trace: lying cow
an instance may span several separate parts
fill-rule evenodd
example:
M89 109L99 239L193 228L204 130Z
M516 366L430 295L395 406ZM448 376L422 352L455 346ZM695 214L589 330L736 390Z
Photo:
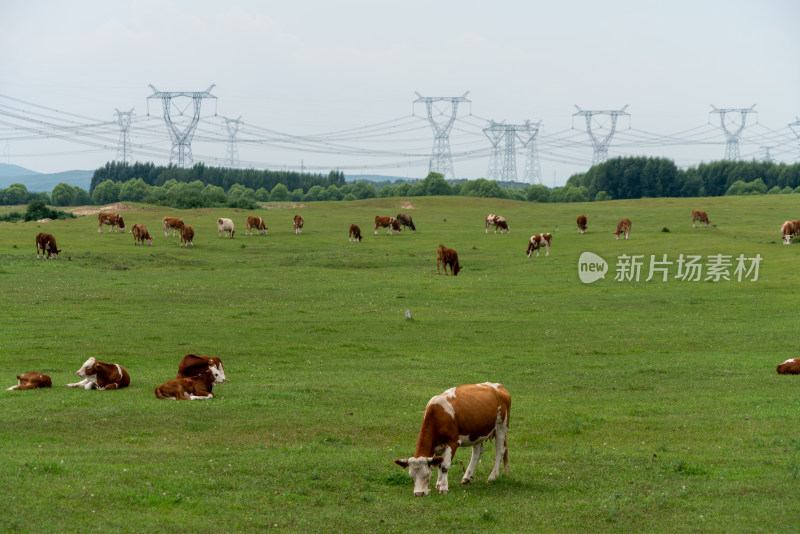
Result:
M40 233L36 237L37 259L39 259L40 251L42 259L50 259L51 255L56 259L61 250L57 248L55 239L52 234Z
M456 251L450 248L444 247L440 247L437 251L437 274L440 274L440 266L444 266L445 275L447 275L447 267L450 266L451 274L455 277L461 269Z
M131 232L132 232L135 242L135 246L139 245L143 246L146 240L148 245L152 245L152 238L149 234L147 229L145 225L137 223L133 225Z
M26 390L40 388L48 388L52 386L52 380L48 375L38 372L30 372L22 375L17 375L16 377L18 382L17 385L7 388L7 391L14 390Z
M233 238L235 232L234 228L234 224L232 220L227 218L219 218L217 222L218 230L218 237L222 238L223 232L228 237Z
M108 212L103 212L98 215L98 233L101 233L103 224L107 224L110 225L109 234L113 228L115 232L119 229L123 232L125 231L125 224L123 218L119 214Z
M501 461L507 473L508 467L508 453L506 438L509 426L511 401L509 393L502 385L488 382L454 387L430 399L425 410L414 456L406 459L395 459L395 464L407 469L414 482L414 496L427 496L433 466L440 466L436 486L440 494L449 493L448 474L453 458L459 446L472 446L472 457L460 483L465 484L470 482L482 454L485 442L495 438L496 455L493 469L487 479L491 482L499 476Z
M303 217L299 215L295 215L293 218L294 228L295 234L299 234L303 232L302 231L304 225L304 221Z
M362 237L361 231L359 226L355 224L351 224L349 230L349 241L354 241L361 242Z
M196 376L212 368L221 378L221 383L226 380L223 366L220 357L190 354L187 354L182 358L178 368L177 379Z
M410 215L402 213L399 213L396 218L401 225L405 228L411 228L412 232L413 231L417 230Z
M120 365L96 361L95 357L90 357L81 367L77 372L78 376L84 378L80 382L65 384L65 387L70 387L77 388L81 387L87 390L95 389L100 390L109 390L123 388L129 386L130 382L130 378L128 372Z
M216 368L212 367L195 376L189 377L172 379L154 389L155 396L161 399L186 400L197 400L210 399L214 397L212 391L214 385L225 381L224 375L220 375Z
M495 227L494 233L496 234L499 228L502 234L503 230L507 233L511 233L505 218L501 216L492 214L487 214L485 220L485 230L488 235L488 227L491 225Z
M797 220L791 221L786 220L781 226L781 231L783 238L783 244L791 244L793 237L800 233L800 221Z
M163 226L165 237L170 237L169 233L171 229L173 238L177 234L179 234L181 229L184 225L184 221L180 218L172 217L163 217Z
M777 366L777 374L800 374L800 358L790 358L785 361L781 364Z
M181 246L184 246L188 248L190 244L193 248L193 243L194 231L191 225L185 225L181 227L180 236L180 242Z
M693 227L696 228L696 222L698 221L705 224L707 228L709 225L709 220L706 212L701 210L692 210L691 214L692 222Z
M615 232L616 240L619 240L620 234L624 234L624 239L627 240L631 229L631 221L628 219L624 219L619 221L617 225L617 229Z
M245 235L251 235L254 229L259 236L262 231L264 235L267 235L268 229L265 224L262 217L254 216L248 216L246 223L246 231Z
M388 216L375 216L375 228L374 235L378 235L378 228L388 228L387 235L392 235L392 229L398 232L402 231L400 224L396 218Z
M587 228L587 217L584 215L579 215L577 218L577 224L579 231L580 234L584 234Z
M548 257L549 253L552 236L550 233L546 233L542 234L538 234L531 236L526 252L529 259L532 255L535 250L537 258L539 255L539 249L544 246L546 249L546 257Z

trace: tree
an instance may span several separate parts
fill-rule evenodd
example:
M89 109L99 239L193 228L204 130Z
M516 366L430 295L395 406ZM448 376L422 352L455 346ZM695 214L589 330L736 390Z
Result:
M15 205L27 203L29 194L25 185L20 183L13 183L4 191L3 200L3 204L8 205Z
M150 188L140 177L136 179L131 179L123 184L120 189L119 198L122 201L140 202L147 196Z
M289 190L285 185L281 184L277 184L271 191L270 196L270 202L284 202L288 200L289 196Z
M547 202L548 200L550 191L547 187L541 184L535 184L528 187L525 193L526 200L530 202Z
M92 193L92 199L95 204L106 204L116 202L119 200L120 185L117 183L109 179L97 185Z
M65 183L58 183L53 189L51 193L51 203L56 206L71 206L76 205L75 201L77 197L77 192L75 187Z

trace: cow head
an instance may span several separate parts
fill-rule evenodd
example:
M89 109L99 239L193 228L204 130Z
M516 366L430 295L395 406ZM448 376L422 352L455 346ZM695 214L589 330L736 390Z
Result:
M453 276L456 276L458 273L462 268L457 260L452 266L451 269Z
M123 218L120 216L118 216L118 225L121 231L125 231L126 228L125 225Z
M428 495L430 491L429 488L432 471L432 467L438 466L445 460L440 456L432 457L413 457L405 459L395 459L394 462L404 469L408 468L408 472L414 482L414 495L420 497Z
M218 358L214 357L211 362L209 366L209 370L212 374L214 378L214 382L218 384L226 381L226 379L222 363Z
M96 374L96 368L95 370L96 361L94 357L90 357L80 368L76 374L82 378L86 378L87 376Z

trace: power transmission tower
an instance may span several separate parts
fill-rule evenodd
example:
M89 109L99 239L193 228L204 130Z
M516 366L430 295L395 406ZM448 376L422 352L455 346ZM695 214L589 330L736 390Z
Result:
M116 108L115 109L118 123L120 127L120 135L117 153L117 160L128 164L132 164L132 156L130 148L129 132L134 108L127 112L123 112Z
M454 172L449 141L449 134L457 115L458 104L462 102L471 102L465 97L469 94L468 90L462 97L424 97L417 92L414 93L419 97L414 103L422 102L426 104L427 115L434 132L434 142L429 167L429 172L438 172L446 179L454 179ZM440 103L447 103L441 108L435 105Z
M727 140L725 158L727 160L737 160L740 158L739 145L739 139L746 123L746 118L748 113L758 113L754 111L755 104L749 108L735 109L719 109L712 105L713 110L708 114L715 113L719 113L720 117L720 124L726 136ZM742 122L738 123L734 120L729 122L736 130L729 129L726 120L726 115L730 113L739 113Z
M525 173L523 181L530 184L542 184L541 170L539 161L537 141L538 131L541 122L536 123L536 132L530 142L526 159Z
M502 167L499 171L500 178L505 181L517 181L516 160L516 141L518 140L522 143L523 147L527 147L535 137L538 132L539 124L532 124L528 121L521 125L505 124L491 121L490 126L483 130L493 145L493 152L497 152L499 157L499 145L501 140L505 139L505 147L503 152ZM495 168L495 175L498 173Z
M500 179L501 175L501 161L499 144L505 134L504 124L496 122L492 120L487 128L482 129L484 133L492 144L492 150L490 158L489 167L487 173L487 179L496 181Z
M170 135L172 146L170 157L170 165L176 162L179 167L189 167L193 164L191 144L195 130L200 118L201 103L204 98L218 98L210 93L216 84L211 85L206 91L198 92L179 91L175 92L159 92L152 84L148 86L155 92L148 99L148 116L149 114L149 99L158 98L162 100L164 116ZM173 99L182 97L192 98L193 114L186 125L182 129L177 125L171 114L173 106L181 117L190 106L186 105L182 110Z
M771 155L771 148L773 147L765 146L759 147L765 151L764 157L762 159L763 162L768 163L774 162L774 160Z
M608 147L613 136L616 130L617 118L621 115L629 115L625 110L629 105L625 105L621 110L582 110L576 104L575 106L579 111L572 116L584 116L586 123L586 129L591 139L594 150L592 165L596 165L605 161L608 159ZM593 130L593 127L601 128L605 125L598 122L593 122L594 117L599 115L602 116L609 116L611 123L608 132L603 139L598 139Z
M797 120L793 123L791 123L788 125L791 129L798 139L800 139L800 118L795 117Z
M231 168L238 168L239 164L239 155L236 137L239 126L242 123L241 116L235 120L224 117L227 131L229 136L226 159L226 165Z

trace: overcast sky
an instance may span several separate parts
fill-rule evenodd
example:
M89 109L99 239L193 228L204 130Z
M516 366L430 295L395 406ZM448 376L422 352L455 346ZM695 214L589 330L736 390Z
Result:
M586 110L617 110L629 105L609 148L609 155L649 154L670 157L683 167L724 157L725 138L711 104L721 108L755 108L742 135L741 154L754 157L767 145L778 161L798 162L800 144L788 126L800 113L800 2L796 0L546 1L293 1L74 1L0 0L0 162L17 164L41 172L97 168L116 156L116 149L36 135L60 118L78 124L115 120L115 108L134 111L131 137L167 153L166 159L136 157L166 164L170 145L159 101L149 100L151 83L161 91L203 91L213 84L216 101L204 100L198 136L226 135L221 117L242 118L241 137L258 142L238 145L241 160L257 166L302 166L307 169L341 168L349 174L371 173L421 178L427 174L427 164L419 165L418 152L432 150L433 132L415 95L457 97L466 94L471 103L460 107L451 142L457 176L471 178L487 176L489 141L481 132L487 118L512 124L541 121L541 173L546 185L563 184L571 173L586 171L593 155L584 123L574 118L575 104ZM349 130L359 134L348 140L306 145L306 136ZM195 142L194 155L225 158L227 144ZM651 134L666 136L681 132L674 147L638 144ZM295 147L279 148L265 140L276 133L298 136ZM570 145L559 150L553 140L568 139ZM521 180L524 154L516 160ZM400 132L395 140L386 136L394 127ZM159 146L155 131L164 136Z

